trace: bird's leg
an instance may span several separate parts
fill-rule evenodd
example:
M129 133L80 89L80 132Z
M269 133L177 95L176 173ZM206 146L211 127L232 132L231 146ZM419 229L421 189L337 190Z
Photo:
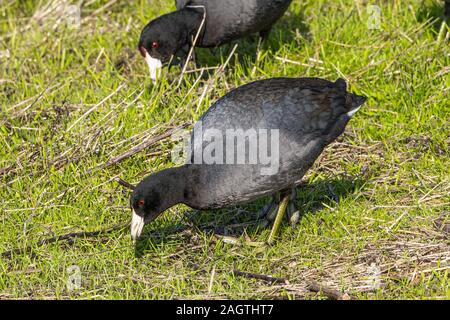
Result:
M280 225L286 212L288 215L289 223L293 226L298 223L300 216L300 211L296 208L294 203L296 196L296 190L297 189L293 188L289 191L285 191L274 195L271 200L261 211L258 216L259 217L265 216L265 218L260 225L260 227L264 228L268 226L270 222L274 221L268 241L269 245L273 243L277 234Z
M194 69L197 69L196 54L195 48L193 48L192 53L192 60L194 67Z
M300 217L300 211L296 208L294 203L292 202L294 201L290 201L289 205L287 209L288 219L291 226L295 226L299 221Z
M275 219L278 208L280 201L280 193L276 193L276 194L272 196L272 200L269 207L266 211L265 214L265 219L269 222L274 221Z
M182 70L185 70L190 61L191 61L190 58L195 57L195 51L193 48L191 57L189 55L191 47L187 45L184 45L179 51L177 55L179 56L180 66Z
M194 42L194 38L192 36L191 40L191 44L183 46L180 51L183 53L181 60L181 66L182 70L186 70L185 69L190 62L192 62L195 70L197 67L196 58Z
M445 0L445 7L444 14L446 18L446 19L450 20L450 0Z
M275 201L273 196L269 203L264 206L257 214L257 217L258 219L263 218L267 218L267 217L270 211L271 212L273 207L276 206Z
M277 214L272 228L267 242L268 242L269 245L273 243L278 232L279 227L286 212L291 196L290 194L286 194L284 193L282 197L282 199L279 205Z
M269 205L271 206L267 209L265 217L266 221L271 222L275 220L276 214L278 210L279 205L279 201L274 201Z
M187 68L188 59L187 55L182 57L181 57L179 61L180 61L179 63L181 70L185 70L185 68Z
M260 31L259 34L263 41L267 40L269 36L272 26L268 27L267 29L263 30Z
M197 67L196 59L195 46L194 40L195 40L193 36L192 36L191 40L192 46L192 61L194 65L194 69L198 68ZM189 50L191 49L190 47Z
M300 211L296 208L295 204L296 192L296 188L293 188L291 194L290 202L287 209L288 219L291 226L295 226L298 222L300 218Z
M270 223L270 222L274 221L278 209L279 203L279 193L278 193L274 195L273 195L269 203L263 207L261 211L257 214L257 218L264 218L262 222L260 223L260 227L263 228L267 227Z

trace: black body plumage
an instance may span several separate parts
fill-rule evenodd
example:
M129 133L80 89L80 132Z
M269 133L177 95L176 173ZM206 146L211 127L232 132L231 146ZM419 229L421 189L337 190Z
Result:
M353 113L364 103L365 98L348 92L343 78L333 82L316 78L276 78L255 82L242 86L228 93L213 104L194 126L194 133L201 125L202 133L200 143L196 143L195 138L191 138L191 156L188 163L181 166L164 170L145 178L136 188L132 196L131 202L135 212L145 218L146 222L151 221L168 208L178 203L183 203L195 209L210 209L227 207L242 204L279 191L291 189L300 183L303 176L328 144L335 140L344 130ZM225 142L226 130L259 131L260 129L277 130L278 134L279 157L276 169L272 174L261 174L263 169L268 167L267 163L256 162L252 164L247 161L241 164L200 164L193 161L195 154L203 153L208 144L209 139L203 135L210 128L222 134ZM145 208L138 205L140 198L146 201ZM246 149L246 160L250 149ZM224 160L228 157L223 153Z

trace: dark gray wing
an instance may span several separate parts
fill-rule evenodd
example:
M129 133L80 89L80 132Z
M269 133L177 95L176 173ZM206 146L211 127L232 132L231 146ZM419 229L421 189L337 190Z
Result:
M206 129L216 129L224 133L228 129L256 130L261 129L277 129L284 142L280 149L291 148L301 150L305 139L311 139L311 135L319 137L326 134L330 127L336 120L339 115L347 111L344 107L346 90L339 80L336 84L322 79L299 79L277 78L254 82L243 86L230 92L213 104L194 126L195 129L200 128L198 138L205 143L192 143L195 137L193 132L191 136L191 144L190 148L191 154L190 160L193 161L192 152L201 153L207 143L202 139ZM227 140L224 135L223 140Z
M250 147L235 153L232 148L233 156L245 155L245 163L228 162L226 155L228 146L223 148L224 152L215 152L212 157L209 140L200 137L199 142L190 148L194 154L219 160L223 157L222 164L214 163L208 166L198 166L198 184L203 186L202 190L197 190L201 196L197 198L207 202L209 207L218 208L245 202L297 185L327 144L336 138L343 130L350 117L346 113L348 109L346 102L347 94L345 81L341 80L333 82L315 78L292 79L286 78L275 78L247 84L230 92L220 99L200 118L194 127L201 126L205 136L207 129L217 130L217 141L227 141L223 129L238 129L259 134L259 129L276 129L279 140L275 140L274 149L269 151L269 141L266 144L270 162L261 161L260 150L254 150L251 154L258 153L258 161L250 163ZM252 141L249 135L242 131L241 140ZM191 153L191 163L204 164L195 160ZM194 197L191 204L197 205ZM191 135L191 142L196 138Z

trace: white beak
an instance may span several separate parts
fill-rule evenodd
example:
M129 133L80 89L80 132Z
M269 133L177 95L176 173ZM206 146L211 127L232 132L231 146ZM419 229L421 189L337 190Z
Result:
M153 82L156 82L157 77L158 77L160 72L159 72L162 66L162 64L161 60L151 57L146 51L145 58L145 59L148 65L150 74L150 78L151 78Z
M142 232L144 225L144 217L142 217L136 214L134 210L133 211L131 223L131 237L133 241L136 241L140 236Z
M362 107L360 106L348 112L347 113L347 114L350 118Z

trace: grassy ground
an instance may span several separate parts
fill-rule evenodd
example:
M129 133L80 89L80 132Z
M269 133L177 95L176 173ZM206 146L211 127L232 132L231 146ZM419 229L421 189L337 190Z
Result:
M0 259L0 298L327 298L308 289L312 281L362 299L450 299L449 263L450 259L449 100L450 30L442 23L443 1L374 1L381 7L381 29L369 30L367 1L294 1L267 41L259 47L257 37L239 41L236 51L231 55L234 43L213 51L198 50L198 69L185 75L179 86L180 68L174 68L157 87L150 84L145 63L135 49L141 27L149 20L175 8L172 0L114 1L82 1L80 29L70 27L60 10L44 6L48 2L2 0L0 8L0 220L0 253L24 247ZM111 160L173 127L194 122L221 94L248 81L278 76L318 76L332 80L345 76L354 92L370 97L340 140L330 146L305 179L305 185L298 189L297 203L302 209L302 219L297 227L282 226L278 243L268 248L229 244L218 234L264 242L270 230L258 228L255 213L267 199L248 206L213 212L196 212L184 206L174 207L145 229L144 240L133 247L127 227L97 236L39 245L39 241L61 234L104 229L130 221L129 191L114 180L118 177L136 184L146 174L172 166L170 152L173 145L168 138L156 141L140 152L113 164ZM276 284L232 273L232 269L287 279ZM76 275L78 266L81 276L81 288L70 291L66 283Z

